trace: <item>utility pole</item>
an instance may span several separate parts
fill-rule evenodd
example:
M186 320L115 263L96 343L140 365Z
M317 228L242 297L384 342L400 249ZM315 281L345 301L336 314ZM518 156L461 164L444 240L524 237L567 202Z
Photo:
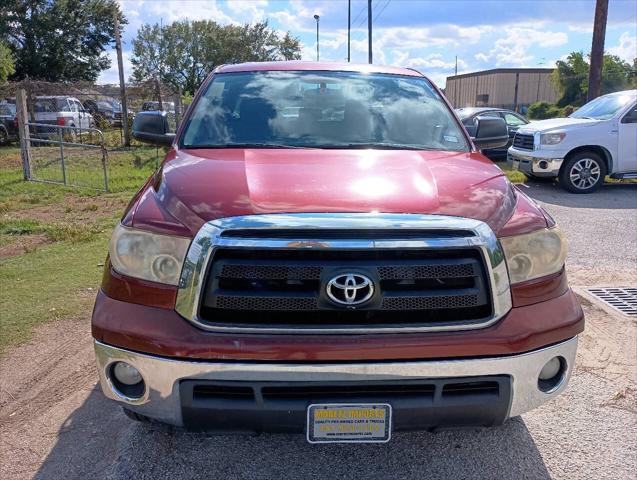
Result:
M372 44L372 0L368 0L368 63L371 64L373 63Z
M608 10L608 0L597 0L596 5L594 21L594 26L592 43L589 76L587 101L589 101L601 95L601 82L603 62L604 47Z
M457 79L458 65L458 58L456 54L455 58L454 81L454 107L458 107L457 97L458 77Z
M314 18L316 21L316 60L319 61L319 25L320 17L317 13L316 15L315 13Z
M114 32L119 76L120 90L120 97L122 108L122 123L124 134L124 146L130 147L130 136L128 118L128 114L126 90L124 76L123 62L121 42L121 37L119 21L119 9L117 8L114 12Z
M351 52L350 48L351 34L351 0L348 0L348 29L347 56L347 61L350 62L351 60Z

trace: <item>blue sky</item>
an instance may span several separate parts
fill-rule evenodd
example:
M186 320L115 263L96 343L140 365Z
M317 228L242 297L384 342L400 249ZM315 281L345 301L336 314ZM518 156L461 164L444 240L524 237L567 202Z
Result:
M373 17L374 62L418 68L443 88L446 77L453 74L455 58L457 54L459 73L502 67L550 67L573 50L590 51L595 0L372 0ZM123 34L126 77L131 74L130 57L131 42L141 24L159 22L162 18L164 24L183 19L212 19L222 24L252 22L267 19L272 27L282 32L289 31L301 39L304 60L314 60L316 53L316 25L313 15L320 14L320 44L321 60L343 61L347 55L347 0L118 0L129 22ZM637 0L610 0L605 49L629 61L637 55ZM352 0L352 61L367 63L367 0ZM112 61L112 67L101 75L99 83L113 83L117 81L116 61ZM114 51L109 54L115 60Z

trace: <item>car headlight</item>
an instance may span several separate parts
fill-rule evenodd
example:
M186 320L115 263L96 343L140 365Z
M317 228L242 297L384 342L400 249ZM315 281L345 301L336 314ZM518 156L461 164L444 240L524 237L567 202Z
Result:
M110 260L115 270L121 274L137 278L170 285L178 285L183 263L191 240L187 238L152 233L124 226L120 224L114 229L109 248Z
M500 241L504 251L509 273L510 280L512 284L526 281L559 272L563 267L567 253L567 241L559 228L554 227L549 229L544 229L526 234L501 238Z
M560 143L565 137L567 133L561 132L554 133L548 133L540 135L540 143L543 145L555 145Z

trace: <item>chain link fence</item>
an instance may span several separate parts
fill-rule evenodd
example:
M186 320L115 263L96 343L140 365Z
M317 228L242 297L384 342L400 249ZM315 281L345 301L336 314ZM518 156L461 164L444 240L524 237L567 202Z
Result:
M128 117L124 118L121 105L119 87L112 85L95 85L88 83L52 83L28 81L0 84L0 106L4 105L9 117L15 112L15 118L0 117L4 127L12 130L9 139L17 143L20 132L24 132L21 144L21 149L26 179L104 190L109 190L109 157L128 159L132 162L147 162L149 146L133 139L127 147L123 125L128 122L130 132L135 114L140 111L163 110L168 113L169 124L176 130L184 111L181 95L170 88L159 86L154 82L127 87ZM25 121L21 122L19 111L20 91L24 97ZM155 165L160 161L161 151L153 148L156 154L154 160ZM137 155L138 150L145 155Z

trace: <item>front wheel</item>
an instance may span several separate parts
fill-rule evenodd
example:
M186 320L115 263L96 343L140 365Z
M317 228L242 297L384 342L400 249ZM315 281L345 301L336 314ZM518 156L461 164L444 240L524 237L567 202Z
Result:
M606 167L603 160L598 154L591 152L582 152L571 156L562 166L559 176L559 182L562 187L568 191L574 193L590 193L600 188L606 175Z

